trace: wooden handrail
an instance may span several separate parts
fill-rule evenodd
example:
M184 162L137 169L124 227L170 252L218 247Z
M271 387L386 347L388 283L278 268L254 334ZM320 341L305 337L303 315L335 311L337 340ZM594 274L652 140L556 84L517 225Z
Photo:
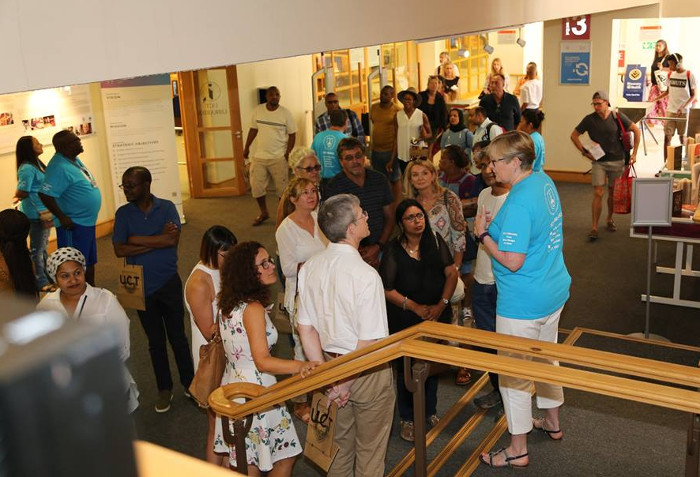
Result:
M575 369L546 363L458 348L424 340L431 339L458 342L575 365L678 385L700 387L700 369L686 366L555 343L550 343L439 323L426 322L395 334L368 347L327 362L312 371L312 375L304 379L294 376L267 388L250 383L234 383L220 387L211 394L209 402L215 412L236 420L269 408L288 399L322 388L343 379L404 356L470 368L555 384L586 391L700 414L700 391L676 388L668 384L651 383L627 377L613 376L594 371ZM248 398L247 402L241 404L232 402L236 398Z

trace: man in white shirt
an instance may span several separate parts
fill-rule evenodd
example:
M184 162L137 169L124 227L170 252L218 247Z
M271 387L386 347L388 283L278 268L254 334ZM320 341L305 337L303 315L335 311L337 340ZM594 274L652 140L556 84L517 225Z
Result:
M537 66L535 62L529 62L526 71L526 82L521 86L520 93L520 98L521 108L524 112L527 109L539 109L541 104L543 95L542 82L538 77Z
M252 226L260 225L269 218L265 194L271 177L280 196L288 184L288 157L295 144L297 127L290 111L279 104L281 96L278 87L272 86L266 90L266 103L257 106L252 115L252 124L247 137L243 153L244 159L248 159L250 154L250 147L255 139L258 139L254 155L250 160L250 179L252 195L257 201L261 214L253 220Z
M472 290L472 309L476 328L483 330L496 332L496 314L497 292L493 271L491 257L486 248L480 242L474 269L474 280ZM508 185L497 182L491 161L487 154L482 154L482 156L476 159L481 170L481 175L487 187L479 194L477 205L479 212L483 208L488 214L492 221L507 198L510 189ZM493 389L490 393L474 398L474 405L485 410L498 405L502 402L499 388L498 377L497 373L489 372L489 376ZM496 350L487 348L483 350L496 354Z
M503 133L503 128L489 119L485 107L479 106L470 111L470 121L477 127L475 128L473 144L484 141L490 141Z
M319 226L330 242L326 250L315 255L302 266L298 278L298 331L308 360L323 362L368 346L388 335L387 313L382 282L378 272L363 260L358 250L360 241L369 235L367 215L354 195L340 194L325 200L318 213ZM340 449L328 473L329 477L358 475L383 477L387 445L393 419L395 396L390 366L385 364L334 385L327 395L339 404L336 425L335 442Z
M667 152L667 148L670 144L672 138L676 131L678 132L680 143L684 144L686 134L688 125L688 113L696 98L696 79L694 75L683 67L682 61L683 57L678 53L673 53L666 58L671 71L668 80L668 90L656 98L657 101L667 96L669 96L666 116L680 119L667 120L664 125L664 133L665 137L664 146L664 158L666 158Z

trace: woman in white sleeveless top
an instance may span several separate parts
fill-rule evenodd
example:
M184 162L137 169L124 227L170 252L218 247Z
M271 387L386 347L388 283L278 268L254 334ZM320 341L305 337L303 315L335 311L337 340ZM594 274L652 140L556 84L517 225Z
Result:
M405 171L407 165L410 160L410 148L412 139L416 141L429 138L432 134L430 124L427 115L417 108L421 103L421 96L412 88L399 92L398 97L399 101L403 103L404 109L396 114L397 128L397 155L402 173Z
M227 251L238 242L232 231L222 226L213 226L204 233L200 249L200 260L195 266L186 282L184 289L185 304L191 320L191 331L192 353L195 372L198 368L200 347L208 342L213 335L218 325L215 321L217 314L217 299L220 289L220 269ZM209 409L208 416L208 426L206 450L206 457L209 462L221 465L223 460L221 456L214 453L213 449L215 418L215 414Z

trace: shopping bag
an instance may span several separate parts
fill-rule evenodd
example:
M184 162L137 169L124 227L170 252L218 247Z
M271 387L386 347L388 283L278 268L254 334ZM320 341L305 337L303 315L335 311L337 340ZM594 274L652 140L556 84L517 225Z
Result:
M325 395L321 393L315 393L312 400L311 411L311 416L309 421L304 449L304 455L321 468L324 472L328 471L339 449L339 448L334 442L338 405L332 401L329 406Z
M140 265L135 265L127 264L125 260L119 274L119 282L117 286L116 294L119 301L124 308L129 308L139 310L145 310L145 296L143 278L143 267Z
M613 212L616 214L628 214L631 212L632 194L632 189L633 181L636 177L636 173L633 165L625 167L622 176L616 179L614 183L613 206Z
M200 358L197 370L191 383L188 389L193 398L197 401L200 406L205 408L209 407L208 400L210 394L216 389L220 387L226 363L226 359L223 345L218 326L214 335L210 341L200 347L199 354Z

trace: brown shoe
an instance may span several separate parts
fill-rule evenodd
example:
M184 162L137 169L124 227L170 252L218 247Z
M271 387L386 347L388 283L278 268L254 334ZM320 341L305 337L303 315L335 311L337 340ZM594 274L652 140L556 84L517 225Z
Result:
M403 419L400 423L401 429L400 433L400 437L404 440L410 442L414 442L415 437L414 434L415 434L414 429L414 425L413 421L403 421Z
M455 380L455 384L459 386L464 386L470 383L472 380L471 374L467 368L460 368L457 373Z

